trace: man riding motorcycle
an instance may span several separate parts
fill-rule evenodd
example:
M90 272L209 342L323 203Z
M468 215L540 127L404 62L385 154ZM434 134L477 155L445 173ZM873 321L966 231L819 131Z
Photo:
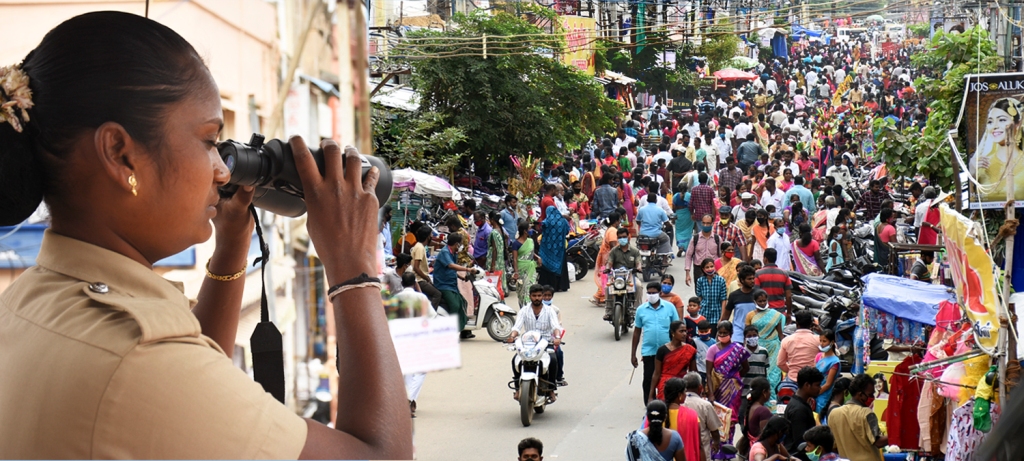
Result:
M641 270L641 258L639 250L630 246L628 229L624 228L618 228L617 237L618 245L610 251L607 257L607 270L626 268L634 269L639 273ZM603 319L607 321L611 320L613 303L606 296L605 313ZM633 280L634 287L636 285L636 277L634 273Z
M508 343L514 343L517 337L529 331L539 331L542 339L546 339L556 350L560 345L564 331L559 323L557 314L551 306L543 304L543 286L539 284L533 284L529 290L530 304L522 308L516 318L516 322L508 339ZM551 358L546 379L552 383L557 383L559 363L553 351L549 351ZM518 386L520 375L513 356L512 366L514 378L517 388L513 399L519 400L519 391ZM547 397L550 404L556 400L556 393L552 390Z
M665 212L658 204L658 196L655 194L647 194L647 204L639 210L636 219L639 225L639 235L644 237L655 238L658 240L657 254L671 253L670 237L662 230L664 224L669 221L669 217Z

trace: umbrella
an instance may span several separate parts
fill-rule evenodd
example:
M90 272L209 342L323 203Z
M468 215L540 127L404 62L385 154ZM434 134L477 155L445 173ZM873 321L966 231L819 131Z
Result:
M754 59L748 57L742 56L736 56L730 60L729 64L739 69L749 69L754 67L758 65L758 61Z
M746 72L733 68L727 68L714 72L714 76L719 80L724 81L747 80L754 80L758 77L752 73Z
M877 15L871 15L865 18L866 23L867 22L884 22L884 17L876 14Z

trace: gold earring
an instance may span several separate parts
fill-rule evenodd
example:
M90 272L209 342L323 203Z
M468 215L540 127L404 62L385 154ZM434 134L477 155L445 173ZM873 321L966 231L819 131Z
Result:
M128 183L131 187L131 192L133 196L137 196L137 180L133 172L128 178Z

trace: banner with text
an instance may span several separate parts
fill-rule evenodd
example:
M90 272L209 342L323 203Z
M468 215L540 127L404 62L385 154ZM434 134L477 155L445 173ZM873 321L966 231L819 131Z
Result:
M595 64L594 59L596 34L596 19L576 16L558 16L566 38L567 47L562 59L564 64L577 69L591 76L595 75Z
M1024 122L1024 73L970 75L966 76L965 91L962 103L960 124L965 125L968 170L977 182L970 185L969 209L1001 208L1011 196L1018 207L1024 207Z

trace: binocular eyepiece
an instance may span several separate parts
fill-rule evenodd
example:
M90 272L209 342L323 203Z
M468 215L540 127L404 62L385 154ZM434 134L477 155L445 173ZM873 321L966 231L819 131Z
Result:
M260 134L253 134L248 144L230 140L219 143L218 150L231 175L228 185L220 188L221 197L231 197L240 186L253 186L256 190L252 201L255 206L283 216L298 217L306 212L302 183L296 168L293 153L289 142L273 139L264 143L265 137ZM379 204L382 208L389 201L393 185L391 170L380 158L359 154L362 166L361 178L365 178L371 166L376 166L380 174L375 190ZM321 176L325 170L324 156L321 147L311 151Z

